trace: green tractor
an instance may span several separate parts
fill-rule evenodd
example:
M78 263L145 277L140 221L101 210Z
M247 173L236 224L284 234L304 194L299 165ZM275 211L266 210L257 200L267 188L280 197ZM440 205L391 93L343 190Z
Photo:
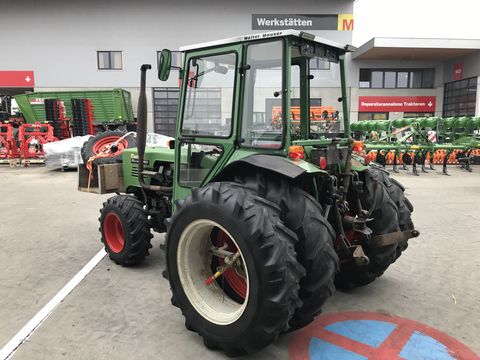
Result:
M117 194L105 202L100 218L102 241L111 259L120 265L131 266L143 261L151 248L152 231L165 233L166 277L170 283L173 304L183 312L186 328L201 335L207 348L224 350L229 357L256 352L272 343L282 333L298 329L312 322L336 287L346 288L366 285L382 275L407 247L407 239L418 236L411 219L412 205L404 195L404 188L380 168L368 166L363 159L351 152L356 145L350 136L345 71L345 56L353 47L340 45L304 32L290 30L245 36L182 48L184 65L179 70L181 86L175 137L167 147L146 147L146 73L151 65L142 65L138 118L137 147L122 151L123 194ZM310 126L310 95L319 90L310 85L322 74L309 66L316 61L329 62L340 77L341 93L328 95L342 110L337 113L335 126L327 128ZM171 51L162 50L158 66L159 80L167 80L171 66ZM300 109L300 122L293 123L289 117L294 102Z

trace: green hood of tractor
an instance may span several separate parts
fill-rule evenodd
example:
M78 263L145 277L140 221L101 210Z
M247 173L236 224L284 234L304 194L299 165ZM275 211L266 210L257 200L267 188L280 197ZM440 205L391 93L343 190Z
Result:
M129 187L140 187L138 180L138 163L137 148L130 148L123 151L122 155L123 167L123 173L125 189L128 191ZM166 162L173 163L175 158L175 153L173 149L162 147L146 147L144 158L144 169L153 171L154 169L155 162ZM149 184L150 178L149 177L145 177L145 181Z

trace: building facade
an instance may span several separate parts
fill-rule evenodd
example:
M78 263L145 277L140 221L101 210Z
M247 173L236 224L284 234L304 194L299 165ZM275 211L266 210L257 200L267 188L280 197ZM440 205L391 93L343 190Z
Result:
M291 28L303 30L340 43L351 44L353 27L353 0L328 0L322 1L302 0L292 3L269 0L261 1L226 2L217 0L206 2L181 1L168 3L151 0L129 1L125 0L68 2L56 0L42 1L26 0L3 7L0 13L0 26L3 49L0 53L0 96L35 91L124 88L132 93L135 114L138 95L139 68L142 63L156 64L159 50L166 48L173 50L185 45L252 33ZM349 59L349 84L351 117L352 121L368 119L392 119L400 117L480 115L480 40L406 39L376 38L361 46ZM169 134L173 132L179 93L178 70L173 70L167 83L159 81L154 70L149 73L147 82L151 100L148 106L149 130ZM315 76L312 93L313 105L340 107L336 100L340 92L338 70L317 63L314 68ZM173 53L174 64L180 65L180 53Z
M393 119L405 117L415 117L436 116L441 117L464 116L480 116L479 96L480 54L480 40L446 39L376 38L375 38L361 46L353 55L351 63L351 114L353 120Z
M328 0L320 2L309 0L300 0L293 3L268 0L260 2L249 0L239 2L214 0L206 2L194 1L161 2L154 0L141 0L133 2L128 0L106 1L85 0L80 2L68 2L56 0L39 1L28 0L9 4L0 11L0 32L4 51L0 51L0 71L25 70L14 89L0 79L0 96L28 91L48 91L59 90L124 88L132 93L134 112L138 95L140 65L144 63L157 64L157 53L164 48L175 50L182 46L257 32L264 32L279 28L295 27L341 43L352 43L352 21L345 21L345 30L338 31L338 23L343 24L342 14L352 15L353 11L353 0ZM173 71L168 82L159 82L154 70L148 74L147 85L153 101L149 101L149 131L172 132L178 96L178 71ZM174 52L174 61L179 65L180 58ZM20 13L22 26L18 26Z

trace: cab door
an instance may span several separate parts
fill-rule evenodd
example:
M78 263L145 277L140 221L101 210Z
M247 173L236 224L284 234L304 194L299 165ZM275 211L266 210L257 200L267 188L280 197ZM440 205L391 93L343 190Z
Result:
M196 51L186 53L182 82L181 99L178 112L175 148L176 152L174 199L180 199L189 195L192 188L201 186L209 181L226 163L234 150L235 134L238 121L238 112L240 81L239 69L242 56L242 45L231 45L211 50Z

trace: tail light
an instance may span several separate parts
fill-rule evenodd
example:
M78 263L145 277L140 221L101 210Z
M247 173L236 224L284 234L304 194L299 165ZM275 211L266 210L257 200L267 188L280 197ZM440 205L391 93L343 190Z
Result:
M297 161L304 158L304 149L303 147L298 145L294 145L289 147L289 152L288 154L291 159Z
M326 169L328 164L327 165L327 160L324 156L320 157L319 161L319 165L322 170L325 170Z

